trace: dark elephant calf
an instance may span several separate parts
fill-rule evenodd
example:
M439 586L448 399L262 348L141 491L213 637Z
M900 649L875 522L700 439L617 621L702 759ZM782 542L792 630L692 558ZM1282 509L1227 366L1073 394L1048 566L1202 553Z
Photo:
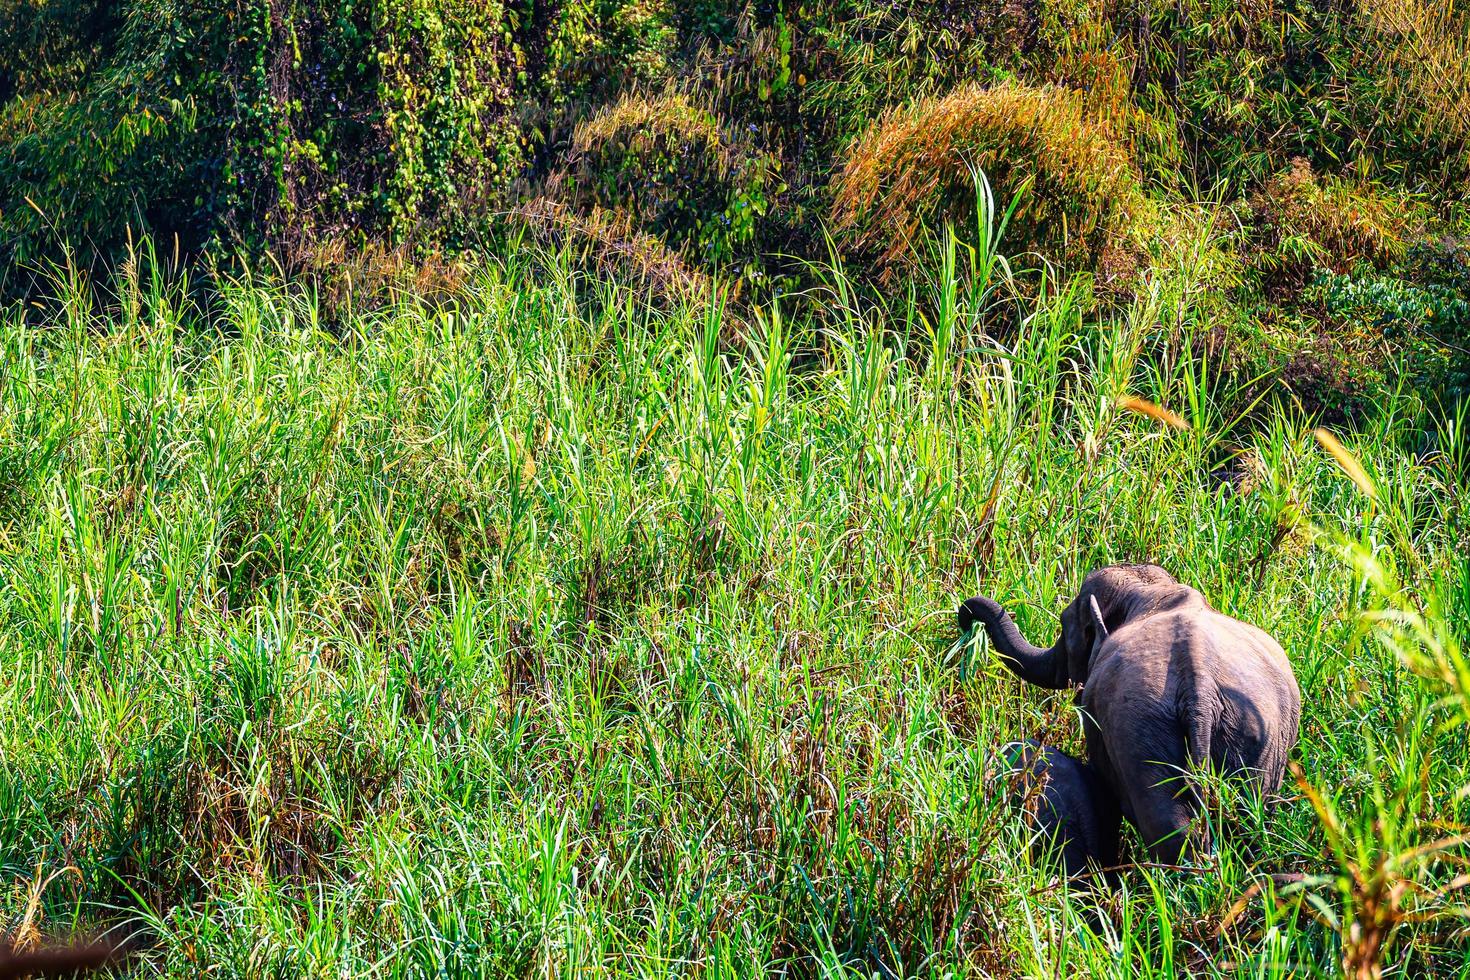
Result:
M1054 748L1043 746L1035 740L1007 744L1001 751L1001 759L1011 779L1011 799L1026 815L1029 828L1034 832L1033 853L1039 862L1059 857L1064 872L1071 877L1118 865L1120 814L1118 804L1093 767Z

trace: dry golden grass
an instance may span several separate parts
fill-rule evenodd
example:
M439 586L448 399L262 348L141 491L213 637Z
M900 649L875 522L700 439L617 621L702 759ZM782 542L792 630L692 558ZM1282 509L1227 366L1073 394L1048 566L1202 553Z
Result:
M1313 435L1320 445L1324 448L1353 483L1370 499L1377 499L1377 490L1370 476L1359 461L1329 430L1320 427L1313 430Z
M632 278L666 300L705 301L714 295L714 284L708 276L691 268L659 238L637 231L629 215L596 207L584 215L561 203L548 198L540 198L517 210L514 214L544 246L568 250L579 260L603 272Z
M1392 193L1373 183L1342 178L1318 177L1307 162L1299 158L1283 173L1269 181L1252 203L1265 232L1264 245L1272 248L1288 237L1310 241L1320 252L1315 259L1339 271L1346 271L1358 262L1365 260L1381 266L1402 256L1412 233L1421 219L1422 208L1402 194Z
M1427 111L1426 116L1435 128L1467 143L1466 151L1470 153L1470 13L1452 0L1360 0L1360 8L1389 43L1390 56L1400 70L1389 77L1402 87L1405 93Z
M1097 121L1112 125L1117 133L1126 134L1130 118L1139 111L1133 101L1131 79L1134 65L1113 49L1083 50L1063 54L1048 68L1048 81L1076 91L1083 100L1086 112Z
M421 297L435 303L447 302L462 294L469 284L471 267L467 257L447 255L441 252L422 252L405 245L390 245L380 242L356 242L333 236L295 247L285 262L285 271L293 277L313 283L325 314L330 318L346 315L351 310L369 310L389 305L407 296Z
M671 92L656 96L630 94L578 126L573 134L572 149L574 157L584 155L614 140L621 140L633 151L654 146L656 142L670 140L700 144L715 163L727 171L737 160L727 145L717 120L712 113L694 104L683 93Z
M852 146L836 182L831 216L834 228L858 248L873 253L886 275L911 260L924 229L948 219L963 227L974 215L973 167L985 172L1001 198L1006 200L1028 181L1032 182L1011 229L1025 244L1059 260L1090 262L1146 207L1136 171L1127 150L1109 134L1108 128L1087 114L1080 93L1049 85L1037 87L1009 84L988 88L970 83L940 98L924 99L881 118Z
M1189 431L1190 424L1181 416L1157 404L1135 395L1126 394L1118 397L1115 403L1119 408L1151 418L1170 428L1182 431Z

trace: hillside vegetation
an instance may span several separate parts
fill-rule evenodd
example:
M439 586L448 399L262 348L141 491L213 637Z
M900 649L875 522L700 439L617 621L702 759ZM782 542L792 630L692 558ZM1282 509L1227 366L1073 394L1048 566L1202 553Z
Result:
M332 293L377 294L428 254L500 250L523 234L577 244L594 262L656 266L664 277L717 275L761 291L809 286L802 262L827 259L830 240L852 266L891 281L914 264L913 248L945 221L972 224L971 170L984 169L1002 202L1029 187L1010 240L1074 274L1096 275L1101 306L1129 302L1147 268L1197 232L1158 217L1178 203L1210 202L1203 219L1229 235L1216 288L1228 295L1213 324L1222 358L1240 377L1278 377L1308 409L1351 419L1406 377L1420 390L1458 399L1470 384L1470 263L1465 189L1470 183L1470 12L1460 0L1187 2L1060 0L1005 4L848 0L671 3L667 0L336 0L123 0L5 0L0 5L0 256L11 295L34 294L36 267L60 261L102 274L145 235L208 265L269 262L293 275L325 279Z
M132 937L124 976L306 977L1469 977L1470 663L1470 206L1470 11L1461 0L925 3L618 0L0 0L0 950L79 929ZM1083 751L1072 695L1022 685L981 641L957 643L955 603L979 590L1003 599L1029 637L1047 637L1087 570L1115 561L1155 561L1282 642L1303 689L1302 735L1282 797L1264 802L1216 780L1207 786L1217 852L1185 868L1138 863L1095 905L1033 860L992 752L1017 737Z

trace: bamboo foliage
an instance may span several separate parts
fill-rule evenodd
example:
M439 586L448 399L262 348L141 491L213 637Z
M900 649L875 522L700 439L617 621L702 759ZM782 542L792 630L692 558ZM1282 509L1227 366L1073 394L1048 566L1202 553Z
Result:
M1390 77L1404 89L1404 94L1432 112L1436 125L1453 133L1470 148L1470 14L1454 0L1360 0L1360 9L1389 44L1389 57L1400 70Z

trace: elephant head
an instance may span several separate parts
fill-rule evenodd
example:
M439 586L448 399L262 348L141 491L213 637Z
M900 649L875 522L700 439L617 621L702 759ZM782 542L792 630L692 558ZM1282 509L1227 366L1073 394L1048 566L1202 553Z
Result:
M958 625L963 635L978 621L983 625L1006 666L1027 682L1055 690L1086 682L1094 657L1110 633L1155 603L1160 594L1179 584L1166 570L1154 565L1121 565L1104 568L1087 575L1075 599L1061 613L1061 635L1050 648L1035 647L1022 635L1007 611L991 598L981 595L965 601L958 609Z

